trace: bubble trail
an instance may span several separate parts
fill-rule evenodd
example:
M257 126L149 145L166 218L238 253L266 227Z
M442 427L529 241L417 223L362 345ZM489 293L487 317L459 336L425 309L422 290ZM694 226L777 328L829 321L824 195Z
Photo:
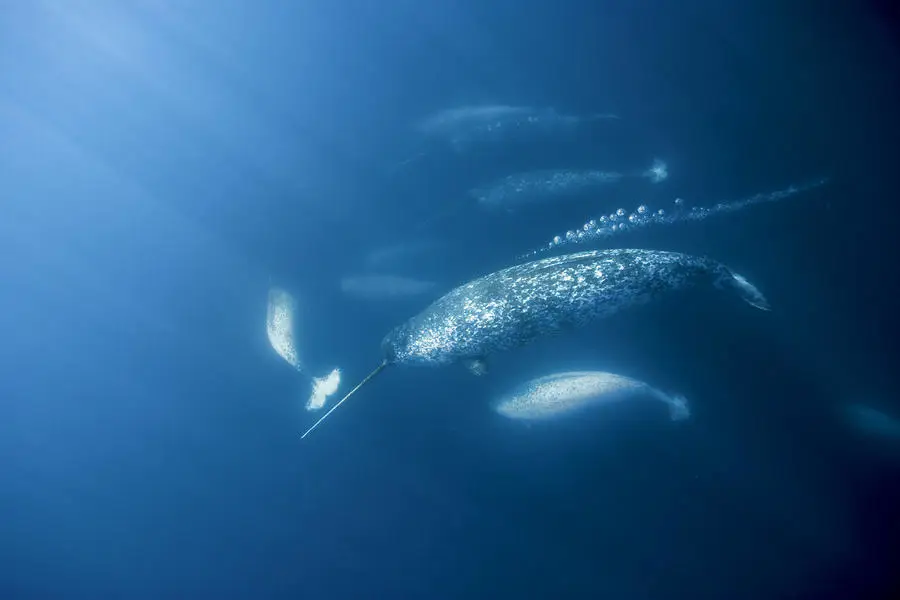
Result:
M828 178L822 178L799 185L793 185L777 191L761 193L739 200L727 202L720 202L710 207L693 207L688 210L684 209L684 201L680 198L675 199L671 212L661 208L655 211L644 205L640 205L630 214L623 208L619 208L608 215L599 216L584 223L579 230L568 230L564 236L557 235L546 245L520 256L519 258L533 257L566 245L594 242L635 229L658 225L668 225L681 222L704 220L715 215L735 212L754 205L778 201L822 186L827 183Z

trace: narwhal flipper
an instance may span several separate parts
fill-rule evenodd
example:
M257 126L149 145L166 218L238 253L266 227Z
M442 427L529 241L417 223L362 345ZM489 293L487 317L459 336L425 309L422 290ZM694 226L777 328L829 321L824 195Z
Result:
M480 376L486 375L489 371L488 365L486 359L482 357L465 360L464 365L473 375Z
M765 297L751 282L741 275L729 270L728 273L718 280L717 286L724 289L730 289L734 291L747 303L761 310L767 311L771 311L771 306Z

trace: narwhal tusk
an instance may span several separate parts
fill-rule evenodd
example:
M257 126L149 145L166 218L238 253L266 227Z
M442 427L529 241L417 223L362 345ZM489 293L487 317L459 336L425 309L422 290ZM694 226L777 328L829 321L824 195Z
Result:
M384 369L390 362L384 361L332 407L307 430L301 435L301 439L305 438L310 433L344 402L369 381Z

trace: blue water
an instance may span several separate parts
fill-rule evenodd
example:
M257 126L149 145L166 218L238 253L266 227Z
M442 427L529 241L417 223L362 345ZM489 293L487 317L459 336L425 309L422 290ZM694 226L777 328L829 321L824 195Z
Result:
M860 401L900 415L896 369L896 143L900 136L900 54L891 7L874 3L662 1L328 2L10 2L0 16L0 598L768 598L887 597L900 552L900 454L894 441L852 430L839 407ZM265 337L266 298L274 284L298 298L298 346L313 376L341 366L344 392L378 364L380 338L435 296L369 302L341 293L340 277L366 272L364 257L379 247L421 238L440 241L438 253L388 271L433 281L443 290L506 265L560 233L621 206L664 205L676 197L707 206L828 176L821 190L712 219L632 232L607 243L709 255L739 270L764 291L775 310L764 314L723 295L697 295L628 312L605 323L492 359L490 374L477 378L463 369L388 369L302 442L310 380L276 356ZM630 374L691 398L692 419L682 425L636 412L530 428L490 411L489 402L528 377L589 368ZM464 150L423 144L413 124L440 110L481 103L552 107L565 114L617 113L622 119L560 137ZM543 168L634 170L657 157L667 160L671 177L663 183L623 182L589 200L490 214L467 202L467 190L515 172Z

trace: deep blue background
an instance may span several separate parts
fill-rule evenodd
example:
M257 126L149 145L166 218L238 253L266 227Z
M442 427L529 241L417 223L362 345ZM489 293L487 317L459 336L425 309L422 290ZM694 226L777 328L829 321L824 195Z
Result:
M306 598L423 597L810 598L885 594L900 546L897 452L851 433L835 415L842 402L868 401L900 411L896 373L896 161L900 130L900 53L886 11L852 2L477 1L151 2L3 0L0 17L0 598L302 597ZM263 327L267 287L279 284L299 297L301 354L319 375L335 364L345 369L345 389L377 364L380 337L423 306L423 298L373 306L339 294L338 279L361 270L365 254L381 245L429 236L444 242L442 255L399 274L436 279L443 289L510 263L513 257L599 212L646 202L659 207L678 195L705 205L831 175L828 189L716 220L625 235L614 244L709 254L749 276L776 307L767 315L720 296L702 296L632 312L596 328L497 358L489 377L478 380L462 370L388 370L303 443L307 383L269 349ZM488 401L525 377L578 368L624 371L690 397L695 418L681 428L656 419L589 420L553 428L521 428L489 412ZM454 155L434 152L398 171L396 165L420 149L411 124L440 109L478 103L550 106L567 113L616 112L623 120L567 141ZM456 206L468 188L514 169L597 165L620 170L646 165L654 155L668 159L672 178L651 191L644 183L615 189L601 204L499 216ZM451 216L425 229L420 224L445 211Z

